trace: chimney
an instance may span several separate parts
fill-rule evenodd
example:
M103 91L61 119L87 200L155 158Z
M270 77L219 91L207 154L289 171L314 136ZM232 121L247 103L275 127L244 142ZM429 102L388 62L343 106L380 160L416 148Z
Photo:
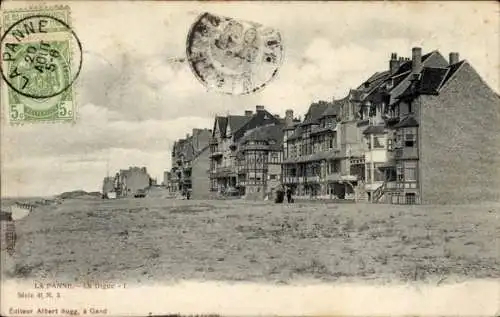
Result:
M190 138L189 137L189 133L186 133L186 139Z
M244 112L245 116L249 117L252 116L253 112L251 110L247 110Z
M451 65L455 64L459 62L459 53L457 52L450 52L449 57L449 64Z
M412 73L417 74L415 73L420 73L420 72L422 68L422 49L419 47L416 47L412 48Z
M260 105L256 105L256 111L263 111L264 110L264 106Z
M399 62L398 60L397 53L391 53L391 58L389 62L389 66L390 74L394 74L397 70L399 66Z
M285 122L287 126L291 126L293 123L293 110L291 109L287 109L285 113Z

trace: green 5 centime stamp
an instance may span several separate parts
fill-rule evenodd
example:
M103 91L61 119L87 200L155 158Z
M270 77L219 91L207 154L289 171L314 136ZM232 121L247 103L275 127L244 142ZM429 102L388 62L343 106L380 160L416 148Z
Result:
M42 10L32 10L8 11L4 12L2 17L6 28L1 40L2 56L1 71L4 83L1 88L6 91L6 100L1 100L7 104L9 121L14 124L20 124L30 122L74 122L77 116L73 85L81 69L82 61L81 43L69 24L69 8L56 8L52 11L46 8ZM80 49L75 54L75 48Z

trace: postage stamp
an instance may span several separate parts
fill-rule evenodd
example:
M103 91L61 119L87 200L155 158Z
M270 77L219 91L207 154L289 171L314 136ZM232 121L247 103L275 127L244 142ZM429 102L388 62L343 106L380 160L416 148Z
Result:
M2 24L4 32L1 39L1 74L4 80L2 87L2 101L7 107L8 116L10 123L15 124L42 122L75 122L77 114L73 85L80 72L82 64L82 49L80 41L71 27L70 11L68 7L57 6L29 9L21 9L7 10L2 13Z
M240 95L252 93L262 89L276 76L281 65L284 55L281 35L279 31L256 23L219 16L204 12L195 22L190 29L187 39L187 56L188 62L195 76L209 89L229 94Z

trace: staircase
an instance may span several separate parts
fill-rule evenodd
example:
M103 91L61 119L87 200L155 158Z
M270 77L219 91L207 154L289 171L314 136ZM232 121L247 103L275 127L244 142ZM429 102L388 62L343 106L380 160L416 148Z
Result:
M378 203L383 196L388 182L384 181L383 184L374 191L373 190L372 197L372 202L374 203Z

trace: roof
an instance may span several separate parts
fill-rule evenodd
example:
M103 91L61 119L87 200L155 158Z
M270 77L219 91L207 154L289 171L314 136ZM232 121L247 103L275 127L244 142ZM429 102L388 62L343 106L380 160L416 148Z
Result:
M229 115L227 118L227 123L232 131L234 132L239 130L239 129L243 127L243 125L251 119L251 117L242 115Z
M411 76L412 60L403 61L396 72L392 75L387 76L365 99L369 100L375 103L378 103L383 101L390 105L395 103L400 96L407 94L410 86L411 88ZM436 50L422 56L423 69L432 67L437 68L442 65L447 65L447 62L443 59L431 59L430 57L436 54L440 56L439 52ZM385 83L387 83L392 80L392 85L386 87Z
M245 132L254 129L258 127L272 125L276 124L280 125L280 119L275 116L264 109L265 110L259 110L251 117L244 117L249 119L246 119L243 124L236 129L234 129L231 127L234 140L237 142L240 138L244 136Z
M265 141L274 140L276 144L281 144L283 140L283 126L278 124L279 125L272 125L259 127L252 130L246 135L244 135L240 141L242 143L249 141Z
M435 68L427 67L422 70L420 83L419 87L419 91L423 93L437 93L441 84L449 72L449 68Z
M227 121L228 121L226 117L220 116L216 116L215 120L218 125L221 136L225 136L225 134L227 126ZM215 130L214 128L214 132L215 134Z
M339 100L337 100L332 103L328 103L328 104L325 110L321 115L320 117L334 116L338 116L340 113L342 104L347 100L348 100L348 96L344 98Z
M378 125L374 126L370 125L363 131L363 134L384 134L385 132L385 127L382 125Z
M448 68L449 70L442 82L440 86L440 88L444 86L444 85L458 70L458 69L467 61L463 60L459 62L451 65Z
M424 67L422 71L421 76L417 84L413 85L409 85L405 90L398 98L401 99L407 97L413 96L416 94L438 94L440 89L444 86L447 81L459 70L461 65L462 65L466 62L462 61L454 64L444 68L430 67Z
M414 117L415 116L408 116L403 119L397 124L393 127L395 128L414 127L418 127L419 125L417 121Z
M412 61L411 59L407 61L403 61L403 63L399 66L398 70L394 73L394 76L397 76L404 73L411 71L412 67ZM426 54L422 55L422 63L426 61L433 53L437 52L438 51L433 51Z
M324 101L320 101L311 104L308 111L305 116L305 119L302 125L306 125L316 123L323 113L331 104L332 103Z

